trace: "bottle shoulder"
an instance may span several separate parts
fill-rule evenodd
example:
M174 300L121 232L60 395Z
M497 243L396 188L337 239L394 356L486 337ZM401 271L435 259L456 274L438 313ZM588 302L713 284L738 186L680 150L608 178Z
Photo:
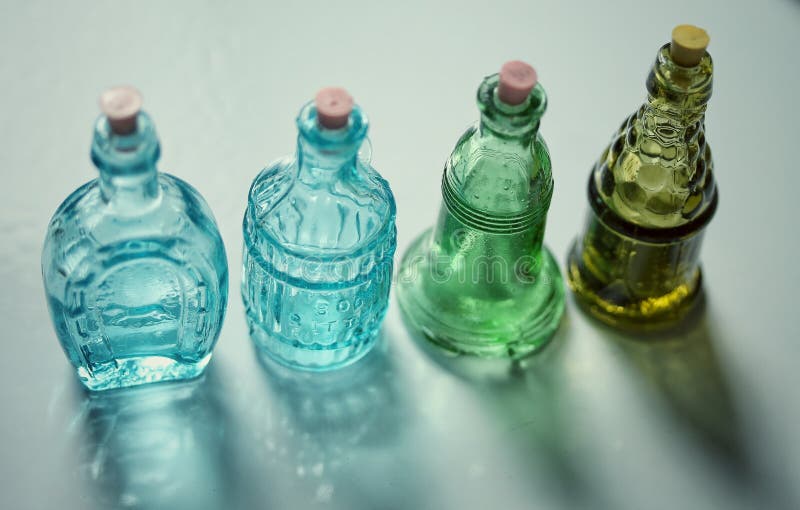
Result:
M318 179L300 172L295 158L283 158L268 166L258 175L251 186L245 218L245 231L252 233L251 244L267 243L296 255L330 257L351 255L369 248L383 236L393 235L396 207L393 195L388 184L373 167L360 161L350 170L340 170L338 174L329 178Z
M717 190L713 174L713 163L710 146L706 141L703 120L688 124L684 124L669 116L659 114L645 105L625 120L596 164L593 171L593 184L603 202L620 217L641 227L656 228L671 228L686 225L705 215L715 204Z
M158 173L159 196L139 212L120 214L112 203L104 199L98 179L88 182L69 195L59 207L48 225L43 251L42 266L57 264L57 260L76 255L76 249L82 258L89 253L105 252L105 256L112 256L113 249L137 241L146 241L167 246L177 243L188 246L193 250L217 261L219 252L224 253L221 237L210 209L205 201L193 187L184 181L169 174Z
M251 184L248 195L247 213L255 217L263 217L270 213L292 188L295 182L298 173L297 162L294 157L285 157L271 163L261 170Z
M531 140L522 142L516 139L481 135L478 123L468 129L458 141L445 166L446 179L453 190L472 208L492 214L513 214L522 212L532 207L548 207L553 187L551 162L548 148L541 134L537 132Z

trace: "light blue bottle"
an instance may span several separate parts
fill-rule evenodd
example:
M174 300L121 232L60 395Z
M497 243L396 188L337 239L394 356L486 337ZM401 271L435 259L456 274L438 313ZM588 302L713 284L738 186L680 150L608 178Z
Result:
M374 344L387 307L396 245L395 202L388 184L358 152L365 142L368 123L364 114L343 89L326 88L301 110L297 119L299 129L297 155L276 161L264 169L252 183L244 218L243 295L251 337L258 348L278 362L292 367L313 370L325 370L347 365L361 358Z
M227 299L228 275L225 250L211 211L197 191L180 179L157 171L155 164L161 150L151 118L141 111L141 96L132 87L117 87L104 93L100 101L104 113L96 123L91 154L101 176L79 188L60 205L48 227L42 258L42 272L51 315L61 345L83 384L90 390L103 390L154 382L190 378L200 375L209 360L223 321Z

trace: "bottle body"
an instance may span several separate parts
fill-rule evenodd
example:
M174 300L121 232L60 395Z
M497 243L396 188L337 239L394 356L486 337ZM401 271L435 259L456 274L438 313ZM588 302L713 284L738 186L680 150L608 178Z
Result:
M152 382L191 378L200 374L208 362L222 323L227 299L228 272L224 247L210 210L198 193L186 183L170 175L158 173L153 165L153 161L139 168L136 173L109 178L101 168L102 176L78 189L60 206L49 224L43 250L42 269L50 313L61 345L83 384L90 390L112 389ZM119 179L131 186L121 191Z
M388 185L368 163L357 158L356 154L365 133L366 125L359 110L352 113L359 118L349 126L350 148L342 148L342 139L334 144L335 149L321 150L302 131L307 129L319 134L309 118L314 112L310 104L301 111L298 157L280 160L262 171L252 184L243 223L244 236L242 293L251 337L259 350L278 362L291 367L312 370L327 370L347 365L359 359L373 347L388 306L396 238L394 198Z
M594 316L611 325L631 329L657 329L677 323L692 309L701 289L700 251L704 229L715 213L718 199L710 148L706 142L703 123L705 107L711 92L711 60L707 55L696 68L682 68L670 60L667 45L660 50L648 82L649 101L624 122L595 166L590 176L588 190L590 209L584 229L573 246L568 257L568 281L579 300Z
M492 95L497 80L489 77L479 91L479 105L487 105L482 122L464 133L445 166L442 182L443 202L436 225L416 239L403 257L398 282L398 298L406 318L432 342L452 352L492 357L522 357L542 347L558 326L564 307L563 283L556 262L543 243L544 229L553 186L549 152L537 129L546 101L540 85L535 89L529 102L510 113L502 112L501 125L494 125L491 116L499 113L493 110Z
M63 205L50 222L43 257L43 272L51 315L62 346L84 385L93 390L109 389L165 380L190 378L200 374L208 361L223 319L227 296L227 264L221 239L206 205L195 191L178 179L162 174L158 180L162 194L161 205L144 215L122 218L106 215L96 208L102 204L97 180L77 190ZM189 197L191 203L183 204L184 197Z
M700 250L704 231L665 232L655 231L643 239L642 230L609 219L592 208L588 213L584 230L571 249L568 259L568 282L575 293L594 316L613 326L630 329L657 329L677 323L692 309L701 289Z

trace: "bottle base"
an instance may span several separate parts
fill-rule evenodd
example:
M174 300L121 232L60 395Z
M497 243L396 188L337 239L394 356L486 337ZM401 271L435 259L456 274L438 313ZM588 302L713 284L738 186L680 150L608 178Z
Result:
M593 317L606 325L625 331L636 332L659 332L668 330L679 325L696 309L702 293L702 274L699 268L692 280L662 295L635 300L625 297L625 293L619 290L620 285L605 284L592 275L587 267L582 262L581 243L576 241L570 250L567 260L567 282L579 305Z
M364 357L375 346L378 336L379 330L354 335L354 339L346 345L336 347L317 344L306 346L297 341L282 338L277 335L268 333L255 321L248 314L247 319L251 339L260 355L266 357L270 360L289 368L310 371L327 371L342 368L352 364Z
M196 362L179 361L165 356L149 356L125 358L109 363L109 367L96 369L91 371L83 367L77 369L78 376L82 384L90 391L100 391L117 389L153 383L193 379L201 375L211 359L211 352L208 355Z
M432 230L427 230L415 240L405 254L401 263L396 291L403 316L412 327L423 334L430 342L451 353L471 355L488 358L506 357L516 359L530 355L544 347L552 338L560 323L565 304L564 288L561 275L554 257L546 247L542 247L541 267L536 280L521 286L517 285L512 297L492 299L472 299L459 294L456 289L451 296L429 292L433 271L429 254L432 238Z

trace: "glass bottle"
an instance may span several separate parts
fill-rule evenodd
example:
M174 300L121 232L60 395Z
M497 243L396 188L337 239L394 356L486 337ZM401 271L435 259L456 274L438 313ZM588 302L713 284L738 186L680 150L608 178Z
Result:
M153 121L141 110L141 96L132 87L117 87L104 93L101 99L102 114L95 125L91 157L101 176L78 188L61 204L48 225L42 258L42 273L51 316L61 345L83 384L90 390L102 390L199 376L208 362L223 321L227 298L228 276L225 250L211 211L199 193L184 181L155 169L160 150Z
M432 342L450 351L489 357L521 357L542 347L551 337L558 326L564 307L563 283L557 264L543 242L546 217L553 191L553 181L549 152L539 131L540 120L546 109L546 96L533 68L523 62L513 61L505 64L500 72L484 79L478 90L477 99L481 120L462 135L445 165L442 183L443 203L436 226L421 234L412 244L402 259L397 289L398 299L406 319Z
M388 184L359 152L366 139L368 124L366 117L343 88L326 88L301 109L296 122L299 130L296 156L283 158L266 167L255 179L250 190L243 224L244 240L242 293L251 336L258 349L272 359L290 367L313 370L326 370L350 364L365 355L374 345L387 308L396 242L395 202Z
M704 229L715 213L718 197L712 170L712 156L704 134L705 109L712 92L712 59L705 51L709 39L704 30L684 24L675 28L672 42L660 48L646 83L648 100L624 122L594 167L588 185L590 209L583 233L577 239L568 256L568 281L579 300L595 317L610 325L631 329L658 329L677 323L691 310L701 289L699 255Z

